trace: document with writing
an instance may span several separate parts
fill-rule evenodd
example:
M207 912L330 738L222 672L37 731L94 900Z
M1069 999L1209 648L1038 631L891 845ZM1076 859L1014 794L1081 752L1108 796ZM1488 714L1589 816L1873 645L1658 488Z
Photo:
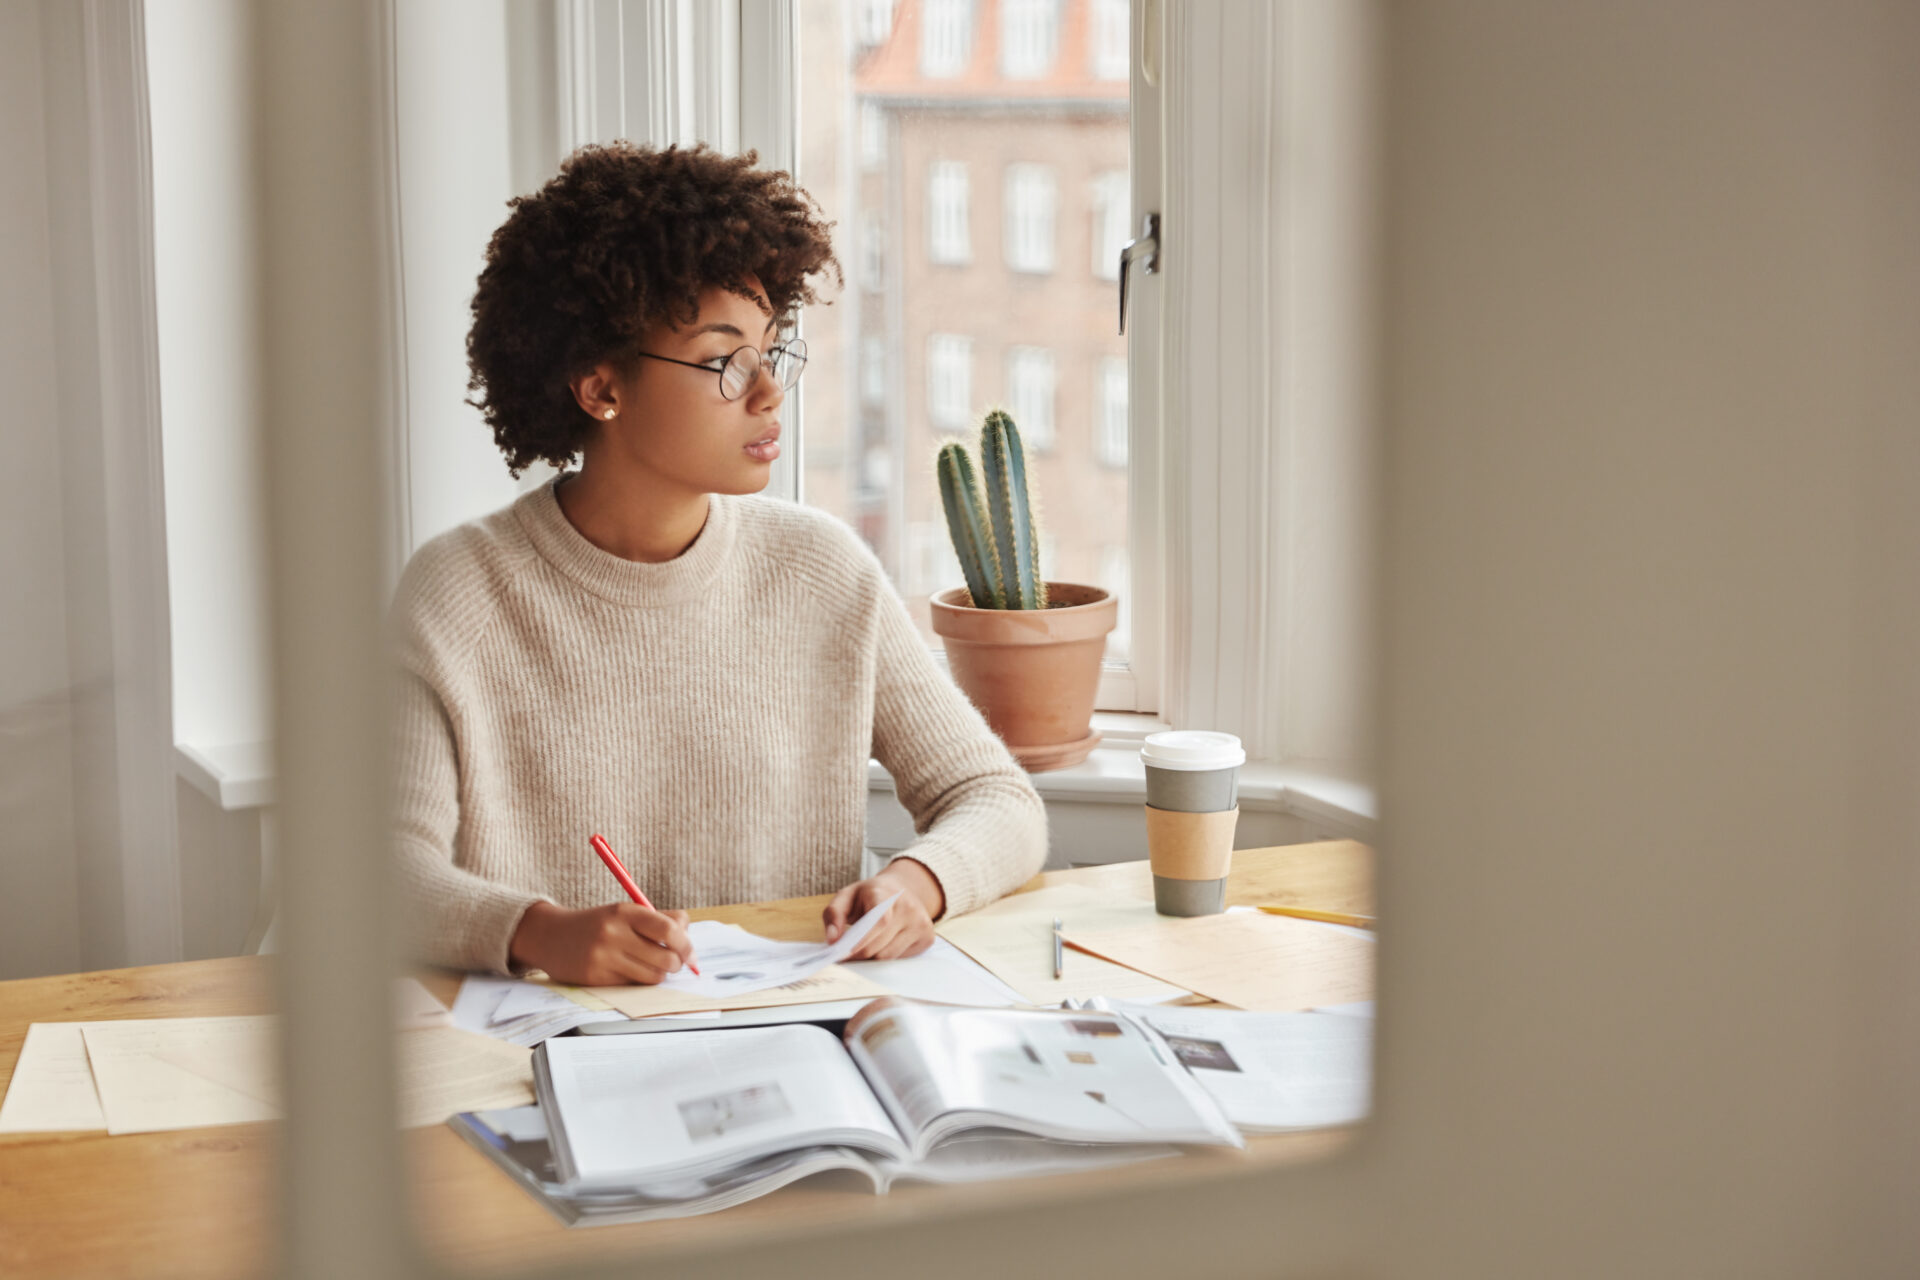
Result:
M839 965L885 917L898 897L897 893L866 913L833 943L771 940L736 926L713 921L696 921L688 929L701 975L682 968L658 984L597 987L588 990L608 1005L633 1018L675 1014L878 997L887 994L885 988Z

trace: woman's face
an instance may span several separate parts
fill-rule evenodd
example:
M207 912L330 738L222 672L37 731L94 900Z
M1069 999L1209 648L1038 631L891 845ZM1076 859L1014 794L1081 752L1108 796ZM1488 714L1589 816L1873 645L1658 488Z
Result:
M780 409L785 397L766 364L744 392L731 402L722 395L719 371L733 351L747 344L766 354L780 338L776 325L767 313L761 282L750 276L744 283L761 305L714 285L700 294L698 315L686 326L657 325L644 336L639 349L655 356L712 367L695 369L657 359L639 359L624 373L605 365L579 387L583 403L603 424L590 452L609 453L689 492L738 494L759 493L768 483L772 463L779 455Z

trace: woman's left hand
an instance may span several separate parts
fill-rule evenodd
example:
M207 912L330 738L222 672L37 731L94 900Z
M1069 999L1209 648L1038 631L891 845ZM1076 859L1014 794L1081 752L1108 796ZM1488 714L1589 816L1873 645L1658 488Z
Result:
M883 918L847 958L852 960L900 958L919 954L930 947L935 937L933 922L944 909L944 894L936 876L922 864L910 858L897 858L877 875L843 888L823 911L826 941L830 943L842 937L849 925L897 893L899 897Z

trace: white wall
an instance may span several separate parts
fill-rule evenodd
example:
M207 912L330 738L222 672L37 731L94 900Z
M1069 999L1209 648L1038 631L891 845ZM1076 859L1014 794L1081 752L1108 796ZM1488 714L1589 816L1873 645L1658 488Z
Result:
M404 467L410 524L397 543L403 553L447 529L512 501L519 492L479 412L463 404L468 393L465 345L471 300L491 233L506 218L513 189L509 101L508 21L504 0L413 0L397 6L394 32L398 165L395 187L399 210L405 364Z
M148 0L146 23L153 166L153 210L173 659L175 740L203 748L267 741L271 736L266 603L265 516L257 426L263 389L260 380L256 183L249 98L251 69L249 5L242 0Z
M63 426L55 362L55 323L40 8L36 3L0 5L0 192L0 344L0 387L5 389L1 437L11 462L0 470L0 592L7 603L0 610L0 979L80 968L79 865L75 852L73 792L73 672L69 658L62 474Z

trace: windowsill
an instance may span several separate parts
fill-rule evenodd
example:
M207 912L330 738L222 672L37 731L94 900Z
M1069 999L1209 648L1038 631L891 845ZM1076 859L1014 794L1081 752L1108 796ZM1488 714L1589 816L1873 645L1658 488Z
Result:
M1250 762L1241 769L1238 801L1246 810L1293 813L1361 839L1370 837L1378 815L1374 789L1351 774L1318 761ZM1104 734L1101 745L1084 762L1069 768L1031 776L1043 799L1082 803L1145 804L1145 779L1138 749L1146 735L1169 727L1152 714L1096 713L1093 724ZM272 805L278 797L270 743L253 743L198 747L176 743L176 773L226 812ZM869 761L869 790L892 793L894 782L878 761Z
M196 746L176 742L175 753L176 773L223 810L232 811L271 806L278 796L271 743L257 742L214 746Z
M1351 773L1321 761L1249 761L1240 771L1238 786L1239 805L1245 810L1291 813L1356 839L1371 839L1378 818L1374 789ZM1093 726L1103 731L1103 740L1085 761L1069 768L1031 775L1035 787L1045 801L1139 805L1145 804L1145 776L1138 752L1145 735L1170 727L1150 714L1096 713ZM877 761L869 761L869 786L871 791L893 792L894 781Z

